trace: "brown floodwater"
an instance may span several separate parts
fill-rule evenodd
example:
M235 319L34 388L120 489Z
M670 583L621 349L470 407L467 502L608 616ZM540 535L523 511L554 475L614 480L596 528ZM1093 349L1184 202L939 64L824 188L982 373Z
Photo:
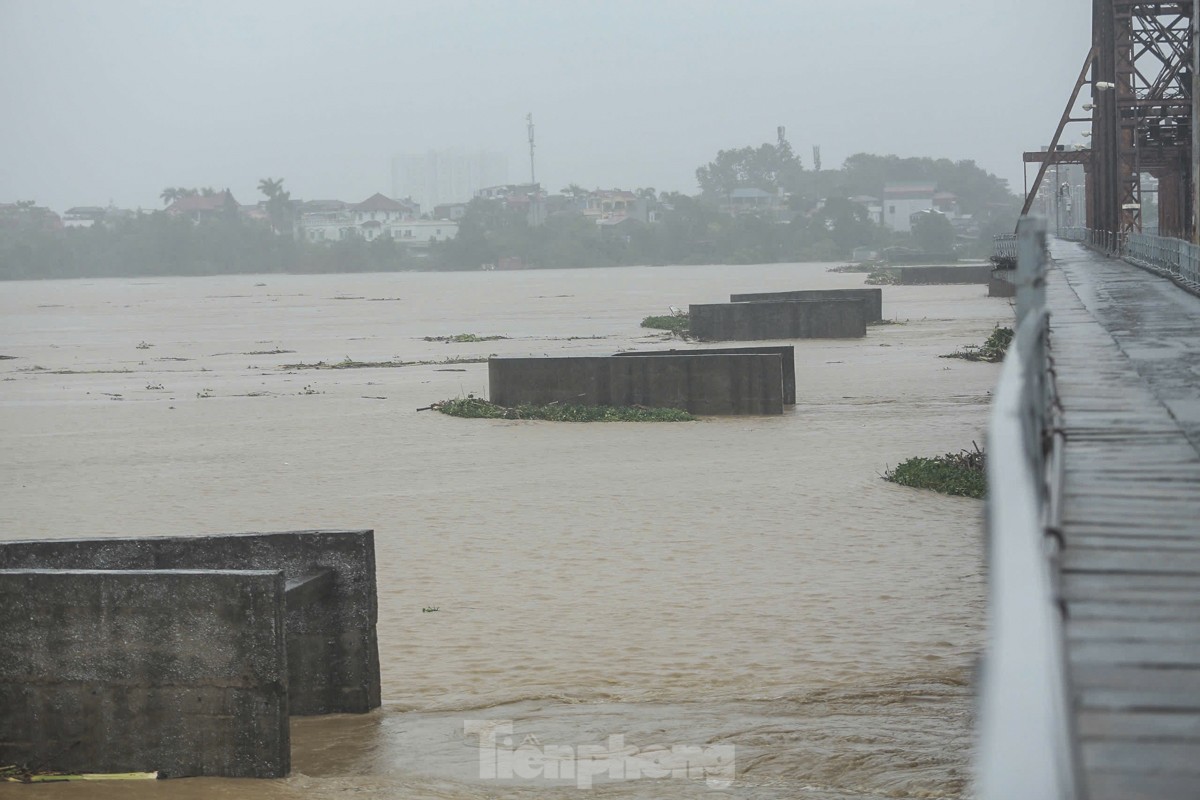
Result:
M912 455L933 455L981 443L996 366L937 358L961 345L978 344L1011 310L979 286L884 287L884 316L904 323L871 327L865 339L796 341L798 405L780 417L706 418L694 423L582 424L456 419L418 408L468 393L487 396L486 363L447 363L371 369L296 370L285 364L377 360L442 361L499 354L593 354L664 345L671 337L639 328L641 317L742 292L862 286L862 275L828 273L825 265L760 265L461 273L120 279L0 284L0 354L17 358L0 361L0 539L370 527L376 532L383 709L368 715L292 719L293 771L287 780L196 780L39 786L38 798L540 798L576 795L577 780L481 778L478 721L512 721L512 743L567 752L615 744L626 755L682 745L733 749L737 777L727 786L681 777L597 776L592 794L605 798L958 798L965 790L971 742L971 673L984 636L980 502L898 487L879 479L884 469ZM482 343L433 343L423 338L464 333L510 337Z

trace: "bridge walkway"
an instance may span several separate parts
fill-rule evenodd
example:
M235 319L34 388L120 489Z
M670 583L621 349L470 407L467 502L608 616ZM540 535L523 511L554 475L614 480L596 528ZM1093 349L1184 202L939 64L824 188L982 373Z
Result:
M1200 299L1126 262L1102 257L1077 244L1052 240L1046 304L1051 311L1051 344L1066 436L1062 498L1063 547L1059 560L1060 592L1065 605L1066 656L1085 794L1091 800L1200 797Z

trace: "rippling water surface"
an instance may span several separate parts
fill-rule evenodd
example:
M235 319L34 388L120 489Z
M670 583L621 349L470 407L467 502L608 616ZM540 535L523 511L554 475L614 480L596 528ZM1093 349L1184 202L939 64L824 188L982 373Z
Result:
M373 369L295 370L285 364L377 360L436 361L500 353L595 354L662 345L667 337L638 328L641 317L693 302L723 302L731 292L861 286L862 275L828 273L822 264L433 274L254 276L5 283L0 290L0 355L0 429L4 455L0 538L370 527L376 531L384 708L371 715L292 719L293 776L280 781L198 780L40 787L39 796L105 798L537 798L576 795L574 780L480 778L479 738L464 733L465 721L513 721L513 741L575 748L623 743L627 755L680 745L735 748L736 780L726 788L684 778L598 779L591 793L603 798L863 798L958 797L964 790L970 745L970 670L982 643L981 503L888 485L879 474L905 457L955 451L981 439L996 367L936 357L982 339L1011 312L979 286L884 287L884 316L904 323L872 327L864 340L796 341L798 405L781 417L710 418L687 424L569 424L455 419L417 408L470 392L486 395L486 364L456 363ZM481 344L447 344L423 339L462 333L511 337Z

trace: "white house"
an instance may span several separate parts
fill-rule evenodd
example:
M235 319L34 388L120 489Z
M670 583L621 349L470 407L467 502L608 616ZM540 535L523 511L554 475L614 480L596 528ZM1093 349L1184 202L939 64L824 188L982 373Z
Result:
M890 183L885 186L883 194L883 222L886 227L899 232L912 232L911 217L914 213L931 209L936 191L936 184L921 182L906 182L904 183Z
M452 239L458 234L458 223L447 220L430 220L408 219L391 223L383 227L383 231L394 240L416 247L425 247L434 242Z
M99 207L74 207L67 210L62 216L63 225L68 228L91 227L98 222L103 222L107 213L105 208Z
M356 205L334 200L313 201L302 205L297 225L297 237L312 242L334 242L356 237L369 242L385 236L415 245L426 245L432 240L453 238L457 231L457 224L444 221L418 221L419 206L410 200L393 200L378 193ZM430 232L426 233L422 225L427 222L431 225Z
M937 211L952 221L960 215L956 195L948 192L938 192L934 183L926 182L888 183L884 188L883 207L883 224L893 230L900 232L911 232L913 215L925 211Z

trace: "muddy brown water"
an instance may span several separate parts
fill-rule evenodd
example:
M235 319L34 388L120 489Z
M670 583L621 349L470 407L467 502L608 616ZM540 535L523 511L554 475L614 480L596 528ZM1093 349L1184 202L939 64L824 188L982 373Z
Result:
M996 366L937 358L959 346L980 342L1011 310L979 286L884 287L884 317L905 322L871 328L863 340L796 341L798 405L781 417L708 418L687 424L571 424L456 419L416 408L466 393L486 395L486 364L456 363L373 369L293 370L283 364L375 360L442 361L508 353L588 354L664 346L670 337L638 328L641 317L742 292L862 286L862 275L828 273L824 264L464 273L125 279L4 283L0 288L0 354L17 357L0 362L0 538L167 534L356 527L376 530L384 708L371 715L292 719L293 775L274 782L208 779L42 786L43 798L541 798L579 795L578 781L527 774L504 780L481 777L479 739L463 728L512 720L512 734L495 746L554 749L560 763L616 744L623 761L679 746L733 749L737 777L729 787L685 777L597 777L590 794L606 798L956 798L965 791L971 742L971 671L982 642L981 502L895 487L878 477L890 464L981 443ZM462 333L511 337L492 342L448 344L423 339Z

